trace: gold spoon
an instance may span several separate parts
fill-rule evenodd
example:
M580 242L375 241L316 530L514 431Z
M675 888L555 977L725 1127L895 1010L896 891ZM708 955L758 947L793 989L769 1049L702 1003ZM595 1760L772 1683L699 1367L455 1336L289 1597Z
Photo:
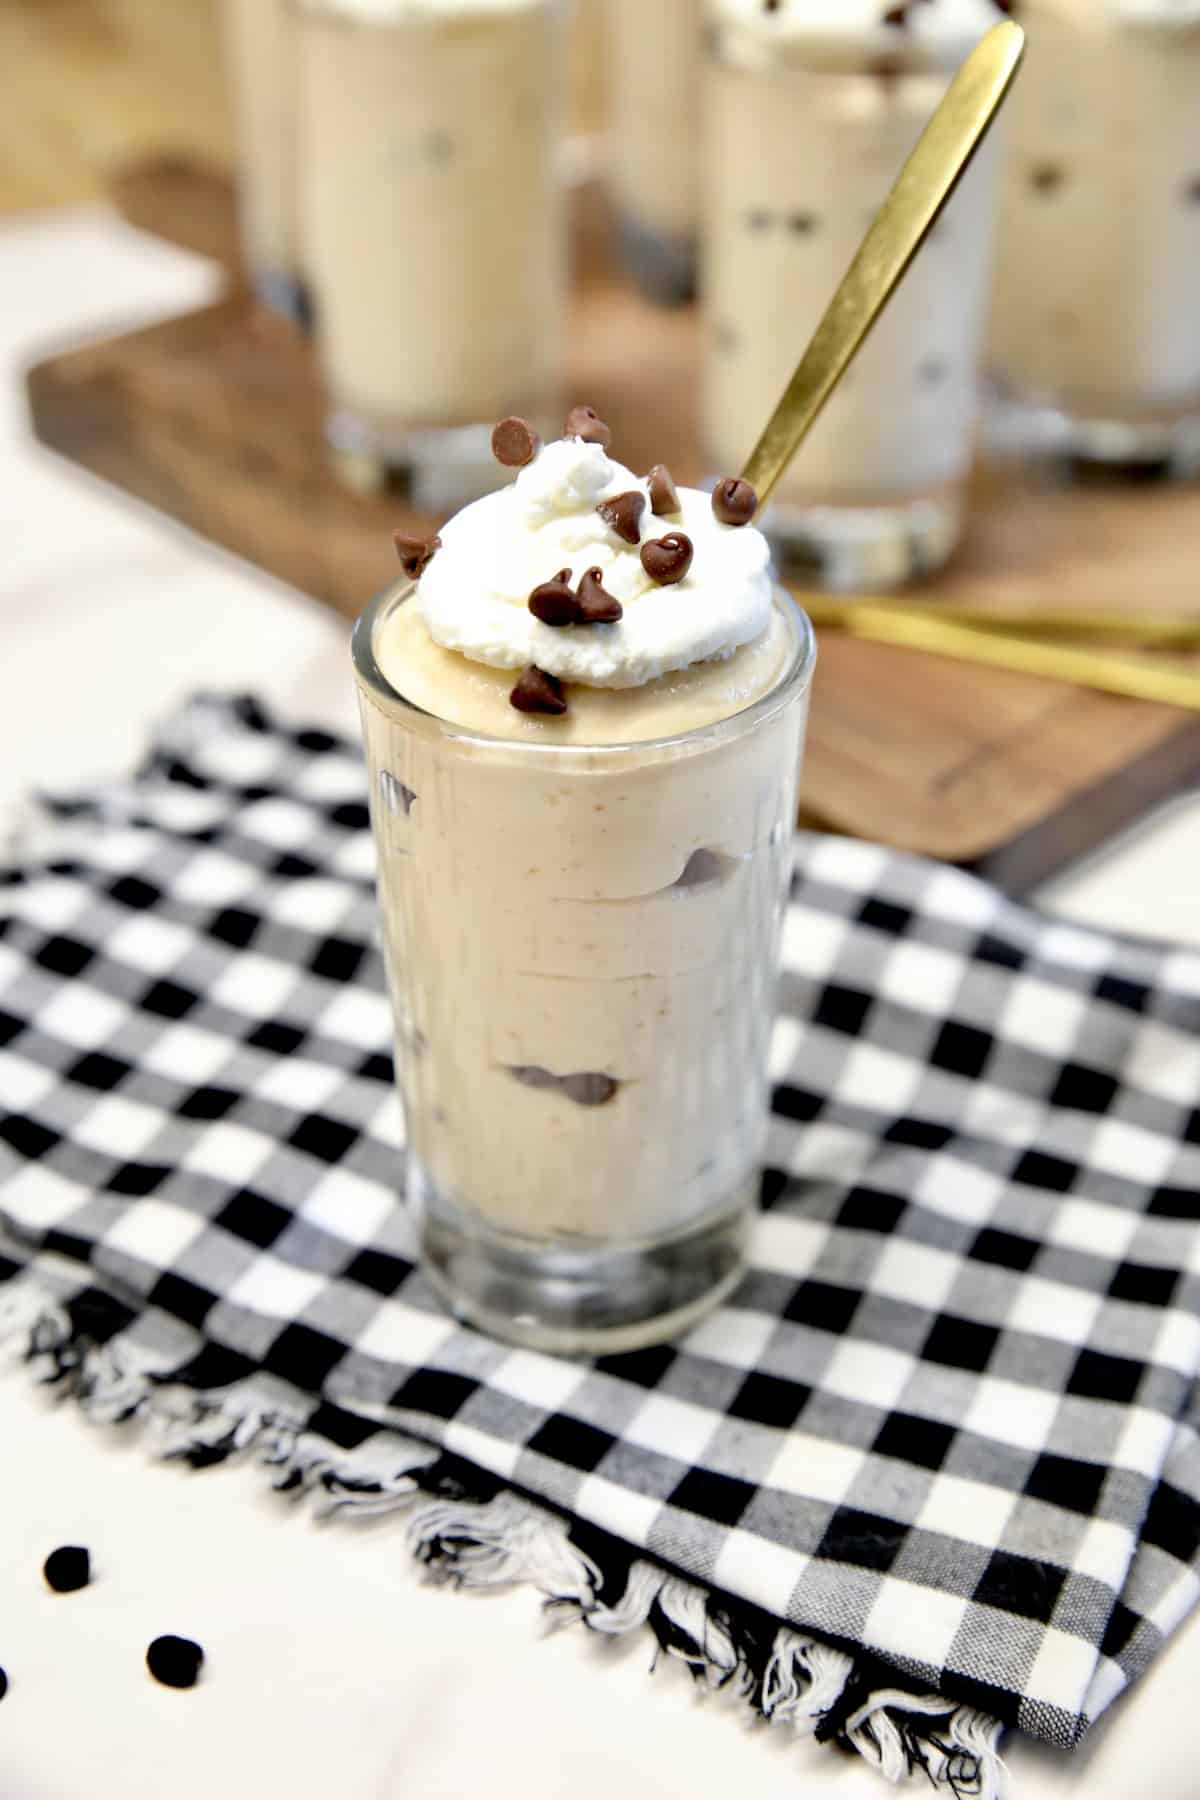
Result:
M1025 35L1015 23L1003 22L990 30L963 63L900 173L827 310L742 474L764 505L952 195L1002 105L1024 54Z

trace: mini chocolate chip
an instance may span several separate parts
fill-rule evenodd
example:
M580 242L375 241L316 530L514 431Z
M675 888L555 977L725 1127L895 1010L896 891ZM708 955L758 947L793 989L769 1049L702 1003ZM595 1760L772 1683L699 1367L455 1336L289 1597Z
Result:
M718 483L713 492L711 501L713 513L718 520L726 525L738 527L747 524L754 517L758 503L754 488L742 478L728 478Z
M1200 177L1195 177L1188 183L1186 190L1186 200L1189 205L1200 206Z
M79 1591L88 1585L90 1580L90 1555L86 1548L79 1546L61 1546L49 1554L43 1566L43 1574L47 1584L54 1592L63 1593Z
M579 622L580 612L578 600L570 585L571 570L565 567L553 578L534 589L528 600L529 610L544 624L555 627L562 627Z
M614 532L628 544L635 545L640 542L640 521L645 508L645 497L639 490L631 490L597 504L596 510Z
M520 468L532 461L541 447L541 439L527 421L514 415L499 422L493 430L491 441L492 452L497 461L506 467Z
M619 1080L600 1072L586 1071L560 1076L538 1065L512 1065L507 1072L523 1085L536 1090L558 1091L579 1106L596 1106L605 1104L615 1096L620 1086Z
M2 1667L0 1667L0 1701L4 1698L7 1692L8 1686L8 1679L6 1673Z
M906 26L910 0L904 0L904 3L889 6L883 13L882 22L886 25L902 28Z
M158 1637L150 1643L146 1653L146 1663L150 1673L160 1684L179 1689L186 1689L195 1685L204 1660L203 1649L196 1642L175 1635L167 1634Z
M671 532L659 539L649 540L641 546L641 560L644 568L654 581L661 585L674 585L685 577L693 559L693 546L690 539L682 532Z
M580 581L578 592L578 603L583 623L615 623L623 617L623 609L621 603L604 589L602 582L602 571L598 566L586 571Z
M871 61L866 71L879 81L886 91L891 89L905 72L905 65L897 56L881 56Z
M578 438L588 443L597 444L607 450L611 441L611 431L608 425L602 421L591 406L581 405L573 408L567 416L564 426L564 436Z
M567 711L567 703L560 681L533 663L524 670L510 694L510 704L521 712L560 715Z
M413 580L418 580L443 543L438 534L426 539L409 536L400 531L394 531L393 542L402 567L406 575Z
M1036 192L1046 195L1053 193L1062 185L1065 178L1063 170L1055 164L1039 164L1030 171L1030 182Z
M578 1106L594 1107L606 1104L614 1098L620 1085L613 1077L598 1072L584 1072L562 1078L560 1085L563 1093Z
M810 235L815 231L817 224L817 216L811 213L797 213L789 216L788 227L794 234L802 236Z
M673 479L668 469L660 464L651 469L647 479L653 515L660 516L680 513L681 507L678 493Z

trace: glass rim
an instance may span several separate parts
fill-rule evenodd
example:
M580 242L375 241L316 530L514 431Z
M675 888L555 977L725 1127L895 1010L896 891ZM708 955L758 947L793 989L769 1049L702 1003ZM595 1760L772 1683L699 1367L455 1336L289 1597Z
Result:
M598 743L530 741L487 733L458 724L417 705L392 685L375 658L374 635L384 615L411 595L417 584L403 577L375 595L354 623L351 639L351 655L356 683L393 721L463 746L536 758L621 758L681 748L691 749L751 730L810 688L817 659L816 633L808 616L789 591L776 583L772 605L778 607L782 598L794 637L791 657L778 681L764 694L739 711L684 732L674 732L662 737Z

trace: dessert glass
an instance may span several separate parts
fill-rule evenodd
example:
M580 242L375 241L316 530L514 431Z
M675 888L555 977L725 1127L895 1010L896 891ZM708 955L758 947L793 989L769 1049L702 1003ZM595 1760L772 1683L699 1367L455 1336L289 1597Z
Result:
M303 324L307 316L298 245L295 91L295 44L289 0L222 0L222 35L236 130L238 210L243 259L257 299Z
M809 622L784 592L774 601L787 633L788 657L777 685L741 713L670 739L591 746L485 738L416 708L389 683L375 656L381 630L414 590L405 581L378 597L356 625L353 654L367 751L386 965L394 1015L396 1072L407 1125L407 1190L428 1275L459 1315L503 1339L567 1354L629 1350L678 1333L729 1293L742 1273L744 1236L755 1204L768 1101L767 1057L814 646Z
M1031 48L1011 107L1012 151L1005 171L997 279L990 344L999 402L996 425L1006 438L1100 463L1157 463L1187 471L1200 458L1200 9L1141 6L1136 19L1115 0L1027 0L1020 14Z
M566 215L561 163L567 81L566 8L561 0L512 0L413 8L380 0L293 0L298 9L305 263L313 294L318 354L327 394L327 435L336 468L352 486L378 489L393 471L407 480L418 508L447 511L494 486L501 476L490 454L491 421L520 407L545 429L558 415L567 267Z
M903 50L887 62L812 61L803 41L747 29L716 4L711 10L707 173L702 285L706 305L703 418L710 467L742 467L871 221L948 84L948 70L906 62ZM788 567L813 583L841 589L895 585L945 563L959 539L979 406L979 369L994 217L996 150L993 133L772 499L761 522Z
M610 173L618 239L622 260L647 297L670 306L695 297L700 184L697 162L700 149L702 0L609 0Z

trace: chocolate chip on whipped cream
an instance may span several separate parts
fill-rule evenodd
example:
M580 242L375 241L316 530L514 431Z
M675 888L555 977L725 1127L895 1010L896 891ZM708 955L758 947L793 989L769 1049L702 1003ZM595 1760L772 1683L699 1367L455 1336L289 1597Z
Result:
M652 511L655 516L678 514L681 509L680 497L672 476L665 465L659 464L650 469L646 479Z
M597 505L596 510L614 532L628 544L635 545L640 542L640 522L646 506L646 497L641 491L634 489L602 501Z
M740 478L733 477L720 481L714 489L712 497L712 509L716 518L726 525L738 527L748 524L754 516L758 503L756 492L750 483Z
M578 405L569 412L564 424L564 438L578 438L586 443L596 444L607 451L611 441L611 430L590 405Z
M493 431L491 441L492 452L498 462L505 467L520 468L532 461L541 447L542 440L536 431L523 418L512 416L498 422Z
M405 574L412 580L418 580L442 545L441 537L437 535L427 538L413 537L398 530L393 533L393 543Z
M510 695L510 703L518 712L563 715L567 710L567 703L560 681L533 663L523 670Z
M586 571L580 581L578 591L578 606L583 623L617 623L623 618L623 608L620 602L605 590L602 579L603 571L597 566Z
M537 586L530 595L528 603L530 612L544 624L553 627L563 627L580 622L581 615L579 602L570 584L571 570L563 567L552 579Z
M693 560L693 545L687 535L681 532L671 532L659 539L647 541L641 548L641 562L647 574L659 585L673 585L681 581L687 574Z

